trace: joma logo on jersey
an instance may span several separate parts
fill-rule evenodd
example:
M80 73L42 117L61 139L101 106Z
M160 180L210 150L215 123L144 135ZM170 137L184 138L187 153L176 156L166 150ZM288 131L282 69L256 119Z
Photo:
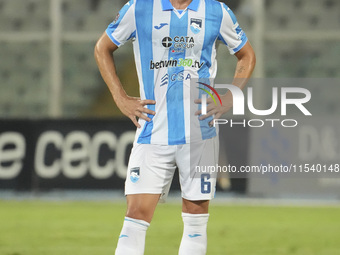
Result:
M165 37L162 39L162 43L163 47L168 48L172 47L176 49L187 49L192 48L195 46L195 42L193 37L192 37L177 36L173 38L169 37Z

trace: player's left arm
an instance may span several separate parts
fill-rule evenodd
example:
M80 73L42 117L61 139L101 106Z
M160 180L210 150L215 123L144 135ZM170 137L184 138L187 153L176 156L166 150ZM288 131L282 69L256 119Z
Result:
M245 87L252 74L256 64L256 58L255 53L251 45L248 41L239 51L234 54L238 59L235 72L234 77L232 84L242 89ZM225 94L221 95L222 105L215 105L212 99L210 97L207 101L207 114L200 117L201 121L209 117L214 115L214 119L219 119L222 115L230 110L233 106L233 99L232 95L230 91ZM197 111L196 114L199 115L201 114L201 111Z
M242 89L245 87L255 67L256 59L254 51L246 35L242 29L237 21L236 17L230 8L226 5L221 3L222 19L218 37L228 48L231 54L236 56L238 59L234 76L233 85L234 85ZM233 104L233 98L231 92L227 92L227 93L221 96L222 105L215 105L211 97L207 101L207 114L199 118L202 120L212 116L216 119L220 118L222 114L226 113L232 108ZM202 113L199 111L195 114L199 115ZM198 103L201 103L201 100L198 100Z
M251 76L255 67L256 63L256 56L254 51L249 41L242 47L242 49L235 54L238 60L237 63L233 81L232 84L242 89L245 87ZM219 119L222 115L230 110L233 106L233 99L232 95L229 90L227 93L221 96L222 106L216 108L213 113L215 119Z
M233 84L243 89L251 76L255 67L256 63L256 56L254 51L249 41L248 41L241 50L236 53L235 54L238 60L236 67Z

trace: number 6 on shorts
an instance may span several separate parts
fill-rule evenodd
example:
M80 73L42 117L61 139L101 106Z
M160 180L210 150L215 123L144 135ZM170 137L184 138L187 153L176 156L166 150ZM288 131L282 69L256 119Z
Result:
M201 177L201 193L204 194L209 194L211 191L211 184L209 180L210 180L210 174L202 174Z

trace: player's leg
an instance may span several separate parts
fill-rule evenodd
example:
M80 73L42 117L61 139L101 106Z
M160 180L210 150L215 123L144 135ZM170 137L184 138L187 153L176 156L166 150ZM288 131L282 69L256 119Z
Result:
M136 194L132 195L128 195L126 196L127 200L127 208L126 217L143 220L149 223L151 222L154 212L159 200L161 194Z
M209 216L208 211L209 204L209 200L197 201L191 201L183 198L182 203L182 217L184 225L183 234L179 251L179 255L190 254L205 255L207 248L207 225Z
M127 207L126 218L125 216L123 227L120 234L115 255L140 255L144 254L146 232L149 226L153 216L156 207L159 200L160 194L136 194L134 195L127 195Z
M202 141L203 142L180 148L184 151L178 155L187 155L186 159L182 156L180 156L178 161L180 178L182 193L182 215L184 226L183 234L179 251L179 255L195 254L200 255L205 255L207 250L207 225L209 217L208 208L209 210L209 201L215 196L216 176L206 172L195 172L195 166L207 166L216 165L218 154L218 142L216 138Z
M193 201L182 198L182 211L183 213L196 214L206 214L208 213L210 200L203 200Z
M144 255L144 250L146 233L151 221L158 202L161 196L167 195L169 185L170 185L175 170L174 159L174 153L171 152L172 148L167 148L160 146L145 144L135 144L132 150L130 157L127 176L125 184L125 192L127 199L127 211L123 226L118 242L115 255Z

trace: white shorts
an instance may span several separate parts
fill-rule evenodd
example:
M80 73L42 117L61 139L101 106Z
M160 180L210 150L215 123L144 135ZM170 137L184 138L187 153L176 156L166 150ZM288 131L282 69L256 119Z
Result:
M168 194L176 167L178 166L182 197L190 201L206 200L210 200L214 197L216 188L216 176L207 172L197 171L197 166L203 167L207 166L216 166L218 159L218 154L219 144L218 137L194 143L181 145L170 145L134 144L129 160L127 176L125 184L125 195L138 194L161 194L161 201L164 202Z

